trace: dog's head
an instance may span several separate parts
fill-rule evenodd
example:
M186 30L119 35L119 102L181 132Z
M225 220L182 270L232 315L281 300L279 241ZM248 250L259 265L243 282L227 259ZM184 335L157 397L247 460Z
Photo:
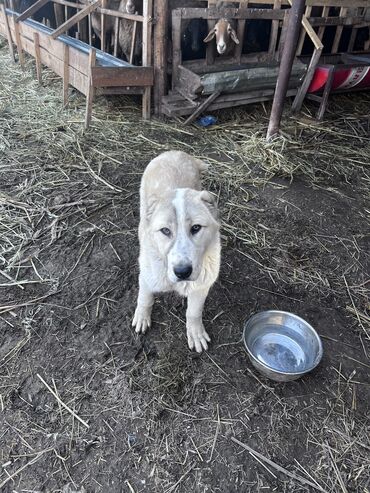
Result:
M175 190L161 199L153 198L149 205L147 212L147 219L153 242L161 258L166 261L168 278L172 283L184 281L197 281L204 265L204 257L219 241L219 226L217 209L214 196L206 191L198 191L184 188Z

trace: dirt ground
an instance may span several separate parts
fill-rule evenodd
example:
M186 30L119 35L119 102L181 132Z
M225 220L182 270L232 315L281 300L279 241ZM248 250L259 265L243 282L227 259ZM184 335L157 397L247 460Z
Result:
M34 77L34 63L29 59L25 71L10 63L5 42L0 42L0 325L0 490L6 492L114 492L203 493L293 492L370 493L370 323L367 291L369 280L370 94L335 97L324 124L314 123L310 116L317 107L308 105L297 118L284 116L283 137L270 145L262 140L268 122L269 104L217 113L218 125L207 129L161 121L141 122L139 105L132 99L97 99L91 130L83 132L84 98L72 93L70 108L62 111L60 79L45 70L43 86L39 88ZM171 295L158 297L153 314L155 323L148 334L137 338L130 327L137 294L139 194L140 175L151 158L170 148L184 149L212 164L203 184L218 194L222 220L223 249L221 274L206 303L205 324L212 338L209 351L201 355L190 352L186 344L183 300ZM308 320L322 336L325 356L316 370L300 380L285 384L268 381L252 368L241 341L243 323L254 312L274 308L294 312ZM293 478L243 448L233 437L296 476Z

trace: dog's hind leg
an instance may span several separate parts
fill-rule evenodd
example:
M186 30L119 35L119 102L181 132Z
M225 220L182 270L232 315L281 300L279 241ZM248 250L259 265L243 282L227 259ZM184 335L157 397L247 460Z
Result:
M204 305L209 289L204 289L202 290L192 291L188 296L188 305L186 315L186 321L188 345L190 349L194 349L199 353L201 353L203 349L207 351L208 347L207 342L210 342L210 338L203 326L202 315Z
M132 325L137 333L145 333L147 329L151 326L151 316L152 308L154 301L154 295L148 287L145 281L141 275L139 277L139 291L135 313L133 320Z

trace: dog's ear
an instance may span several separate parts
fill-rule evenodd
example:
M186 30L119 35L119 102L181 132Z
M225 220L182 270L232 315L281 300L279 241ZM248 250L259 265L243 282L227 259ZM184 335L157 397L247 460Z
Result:
M233 40L235 44L239 45L239 40L236 33L234 29L231 29L230 34L231 39Z
M216 196L210 192L208 191L201 191L200 194L200 198L202 201L206 206L211 213L215 220L218 221L219 217L218 216L218 211L216 201Z
M206 35L206 39L205 37L203 41L205 43L207 43L214 39L216 32L215 28L211 29L207 36Z
M145 216L147 221L149 221L150 220L155 209L158 203L158 199L156 196L152 196L150 197L149 197L146 205Z

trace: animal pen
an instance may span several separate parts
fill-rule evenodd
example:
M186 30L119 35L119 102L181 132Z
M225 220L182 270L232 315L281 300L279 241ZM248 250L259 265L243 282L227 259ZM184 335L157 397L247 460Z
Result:
M366 38L361 47L357 41L359 32L370 27L370 7L368 0L297 0L306 10L290 20L292 0L261 0L233 2L224 1L220 7L212 0L153 0L143 0L142 6L133 14L109 8L109 0L98 0L85 4L64 0L39 0L23 13L17 12L12 0L8 0L11 4L1 5L0 33L7 38L11 55L15 59L13 45L17 48L19 63L24 64L24 51L35 57L37 77L41 83L41 65L46 65L63 78L63 102L68 103L68 87L72 86L86 96L86 127L90 121L94 94L138 94L142 96L142 118L149 118L153 107L156 115L163 114L170 117L187 116L186 123L191 122L204 111L249 104L274 98L278 77L286 77L286 88L280 88L280 107L286 96L294 96L293 111L299 111L306 96L320 103L318 118L322 118L331 92L366 88L370 86L370 64L369 43ZM194 19L204 20L210 30L222 16L235 23L239 41L229 56L217 56L214 43L207 44L205 56L201 59L184 60L182 49L183 25ZM266 32L268 50L243 53L243 39L254 21L269 23ZM119 23L124 18L133 24L130 54L125 61L118 57L118 39ZM54 29L29 18L49 1L53 1L57 27ZM100 14L100 49L94 47L91 16ZM107 18L113 18L115 26L111 54L106 39ZM142 62L135 65L134 54L136 43L140 42L138 32L142 32ZM331 31L330 52L324 55L327 31ZM300 27L296 37L288 35L294 24ZM67 34L77 24L75 37ZM291 51L291 60L287 61L287 52Z

